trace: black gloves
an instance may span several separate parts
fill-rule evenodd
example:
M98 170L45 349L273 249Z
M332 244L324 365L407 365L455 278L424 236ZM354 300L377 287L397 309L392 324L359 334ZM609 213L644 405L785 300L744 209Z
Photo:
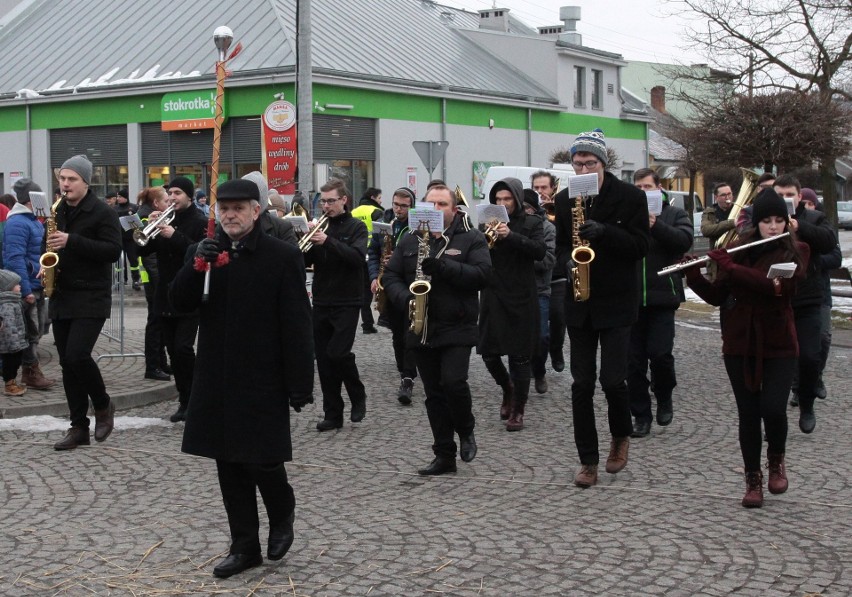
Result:
M441 260L433 257L428 257L423 260L421 266L423 273L430 276L440 273L443 269L444 264Z
M302 408L309 404L314 402L313 394L292 394L289 399L289 403L295 412L300 412Z
M206 238L199 242L196 249L195 256L212 263L216 261L220 252L219 246L217 240L209 238Z
M588 220L581 225L578 232L581 239L589 241L601 238L605 232L605 227L604 225L593 220Z

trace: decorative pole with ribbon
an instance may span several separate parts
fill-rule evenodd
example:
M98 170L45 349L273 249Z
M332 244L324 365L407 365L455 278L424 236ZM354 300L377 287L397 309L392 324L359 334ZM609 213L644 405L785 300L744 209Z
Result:
M222 124L224 119L223 101L225 80L229 73L225 70L225 64L239 54L243 46L240 42L228 56L227 52L233 40L233 31L226 26L219 26L214 32L214 40L218 53L216 68L217 85L215 103L213 151L211 166L211 178L209 200L209 215L207 231L207 238L214 238L216 225L215 212L217 194ZM211 267L219 267L228 263L228 251L222 251L215 263L210 264L197 257L195 265L196 269L205 271L204 287L202 300L206 302L209 297Z

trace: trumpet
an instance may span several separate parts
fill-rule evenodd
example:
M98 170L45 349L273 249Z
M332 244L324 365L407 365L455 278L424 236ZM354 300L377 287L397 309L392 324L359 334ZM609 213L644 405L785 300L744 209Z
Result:
M162 227L170 224L174 219L176 214L174 205L170 205L167 209L163 211L157 219L149 222L143 229L137 229L133 231L133 240L140 246L145 246L162 231Z
M328 214L323 214L316 223L315 227L303 236L298 242L298 248L304 253L308 252L314 245L311 240L316 233L322 231L324 233L328 226L329 222Z
M657 276L662 276L707 263L710 259L707 255L685 262L675 264L668 266L657 272ZM728 249L727 252L732 253L783 238L789 236L790 232L785 232L774 236L768 237Z
M497 229L501 223L500 221L495 218L489 221L486 225L483 231L486 238L487 243L489 250L493 248L495 244L498 239L497 234Z

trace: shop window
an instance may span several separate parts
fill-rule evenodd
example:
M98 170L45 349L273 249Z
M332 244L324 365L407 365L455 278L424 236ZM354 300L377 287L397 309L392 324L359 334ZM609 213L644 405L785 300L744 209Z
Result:
M338 178L344 181L352 194L354 207L357 207L357 203L361 196L369 187L374 185L374 162L367 160L323 160L316 163L328 164L328 172L329 178Z

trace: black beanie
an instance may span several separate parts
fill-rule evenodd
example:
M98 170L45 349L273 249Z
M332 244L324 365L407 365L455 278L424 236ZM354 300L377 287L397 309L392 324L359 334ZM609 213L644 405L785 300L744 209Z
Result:
M532 189L526 188L524 190L524 203L528 204L534 208L537 213L540 209L539 200L539 194Z
M182 190L188 197L192 198L194 194L194 185L192 181L186 177L178 176L171 180L168 186L169 189L176 187Z
M789 216L786 201L781 197L771 188L765 188L758 194L753 203L753 211L752 218L753 226L757 229L757 224L767 217L774 216L778 216L787 219Z

